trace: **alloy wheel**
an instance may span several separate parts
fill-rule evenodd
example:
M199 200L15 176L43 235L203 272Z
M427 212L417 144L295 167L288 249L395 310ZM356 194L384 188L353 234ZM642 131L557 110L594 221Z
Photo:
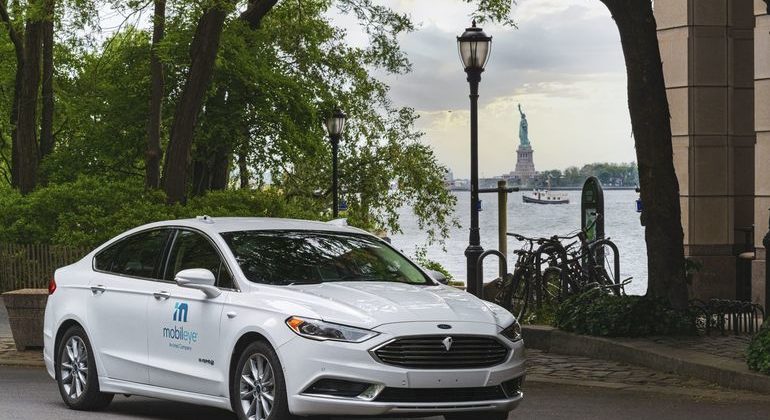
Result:
M245 364L241 372L240 385L240 400L243 411L249 420L266 420L272 411L275 399L275 381L273 369L267 357L261 354L253 354Z
M66 394L70 398L74 400L79 398L84 393L88 380L89 367L88 364L88 352L84 342L79 336L72 336L66 344L62 357L60 372L61 381Z

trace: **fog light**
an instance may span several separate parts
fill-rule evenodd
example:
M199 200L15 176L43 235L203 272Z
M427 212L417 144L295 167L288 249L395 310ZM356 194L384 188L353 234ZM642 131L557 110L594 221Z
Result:
M508 398L513 398L517 396L521 391L524 377L523 376L504 382L502 385L503 390Z
M375 384L370 386L362 393L357 398L367 401L373 401L385 388L385 386L381 384Z
M373 386L372 384L342 380L332 379L321 379L306 389L304 393L320 395L326 395L335 397L354 398L369 390Z

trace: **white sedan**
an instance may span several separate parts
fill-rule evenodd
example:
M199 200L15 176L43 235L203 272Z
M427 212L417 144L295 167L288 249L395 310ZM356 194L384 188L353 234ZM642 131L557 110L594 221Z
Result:
M57 270L50 284L44 324L44 357L48 372L57 382L63 401L73 409L94 410L108 406L114 394L131 394L212 406L234 411L240 419L281 420L313 415L443 415L448 419L505 419L523 398L524 348L517 320L503 308L441 283L441 276L419 267L380 239L357 229L317 222L260 218L203 218L154 223L133 229L105 243L76 263Z

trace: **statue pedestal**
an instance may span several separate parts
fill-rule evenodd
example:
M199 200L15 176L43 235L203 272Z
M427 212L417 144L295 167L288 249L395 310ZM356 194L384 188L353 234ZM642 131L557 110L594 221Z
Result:
M527 184L536 174L533 158L534 150L528 145L520 145L517 150L517 163L513 175L519 179L521 185Z

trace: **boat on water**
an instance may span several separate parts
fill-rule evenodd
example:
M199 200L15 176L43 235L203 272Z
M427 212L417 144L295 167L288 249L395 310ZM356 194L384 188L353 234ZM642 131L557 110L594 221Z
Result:
M522 198L525 203L544 204L568 204L570 201L567 193L557 193L550 190L534 190L529 193L523 193Z

